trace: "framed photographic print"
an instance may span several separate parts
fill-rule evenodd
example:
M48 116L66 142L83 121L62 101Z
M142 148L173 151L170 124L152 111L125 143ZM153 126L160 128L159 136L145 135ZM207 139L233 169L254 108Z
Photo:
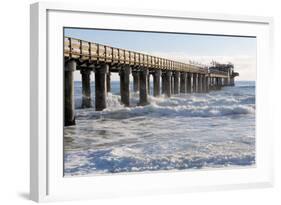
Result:
M271 72L267 72L268 68L272 68L272 19L268 17L239 16L182 12L124 9L98 8L93 5L46 3L31 4L31 155L31 199L37 201L63 200L180 192L273 186L272 143L269 106Z

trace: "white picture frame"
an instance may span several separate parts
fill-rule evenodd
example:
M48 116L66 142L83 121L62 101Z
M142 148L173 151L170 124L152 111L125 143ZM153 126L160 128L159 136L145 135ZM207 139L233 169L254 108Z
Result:
M272 114L266 108L271 106L272 86L269 82L274 71L272 64L273 26L273 19L269 17L259 17L235 15L229 15L175 11L162 11L116 8L98 8L94 5L66 3L44 3L31 4L30 27L30 61L31 69L30 76L31 80L30 87L30 117L31 121L30 134L30 198L36 202L59 200L85 199L148 194L178 193L183 192L244 188L273 186L273 136L270 123ZM257 68L256 101L257 106L256 115L256 151L257 163L255 168L225 169L218 169L195 171L163 172L135 174L123 174L67 178L62 175L63 166L62 145L62 100L54 101L58 96L62 96L62 85L62 64L62 45L63 40L62 31L64 26L95 28L160 31L169 31L229 35L252 35L257 36ZM266 68L272 68L270 72L266 72Z

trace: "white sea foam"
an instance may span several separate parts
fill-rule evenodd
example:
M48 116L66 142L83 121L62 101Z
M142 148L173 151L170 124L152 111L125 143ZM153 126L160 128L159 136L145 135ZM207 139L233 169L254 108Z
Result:
M182 169L190 169L212 167L243 166L255 164L255 88L253 84L240 84L236 87L227 87L220 91L212 92L208 94L193 94L179 95L168 98L162 96L158 98L149 96L150 105L144 106L138 106L138 93L131 93L130 99L131 107L126 107L120 103L120 97L118 93L118 86L112 86L113 92L107 95L107 107L104 111L98 112L93 108L87 109L79 109L81 101L78 90L76 93L76 117L77 125L65 128L65 175L78 175L113 172L142 171ZM76 85L77 90L82 86Z

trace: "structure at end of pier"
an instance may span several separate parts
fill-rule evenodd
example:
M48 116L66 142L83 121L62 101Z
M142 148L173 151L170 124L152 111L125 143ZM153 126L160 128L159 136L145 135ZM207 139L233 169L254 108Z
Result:
M211 73L219 72L217 71L227 73L227 77L223 79L226 81L225 82L224 84L228 86L234 86L235 84L235 77L239 76L239 74L238 72L234 72L234 65L231 63L223 64L213 61L212 64L213 65L209 67L209 72L211 76L213 74Z
M120 79L120 87L121 103L126 106L130 106L130 75L133 75L133 88L134 92L139 92L139 105L144 105L148 104L148 95L152 94L156 97L162 94L167 97L181 93L206 93L212 90L218 90L225 86L234 86L234 78L239 75L234 69L234 65L230 63L226 64L212 63L212 66L198 65L190 63L189 64L136 52L95 43L68 37L64 37L64 126L75 125L74 85L73 72L79 69L82 79L82 108L88 108L92 106L91 99L92 100L90 82L91 72L95 72L95 110L100 111L106 108L106 103L107 93L111 91L111 73L115 72L119 73ZM150 74L152 76L153 82L153 89L151 90Z

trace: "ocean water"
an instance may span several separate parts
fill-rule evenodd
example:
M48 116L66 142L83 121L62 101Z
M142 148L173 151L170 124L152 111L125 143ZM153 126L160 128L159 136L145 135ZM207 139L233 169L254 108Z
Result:
M212 91L207 94L182 94L168 98L161 97L157 98L149 97L150 104L146 106L137 106L138 100L138 93L131 93L131 107L125 107L120 104L119 89L119 82L112 82L112 93L108 93L107 108L103 111L97 112L94 108L80 109L82 100L81 87L81 82L75 82L76 126L64 127L64 176L92 175L106 173L135 172L172 170L218 168L255 166L255 82L237 81L235 87L225 87L219 91ZM92 83L92 96L94 96L94 83Z

